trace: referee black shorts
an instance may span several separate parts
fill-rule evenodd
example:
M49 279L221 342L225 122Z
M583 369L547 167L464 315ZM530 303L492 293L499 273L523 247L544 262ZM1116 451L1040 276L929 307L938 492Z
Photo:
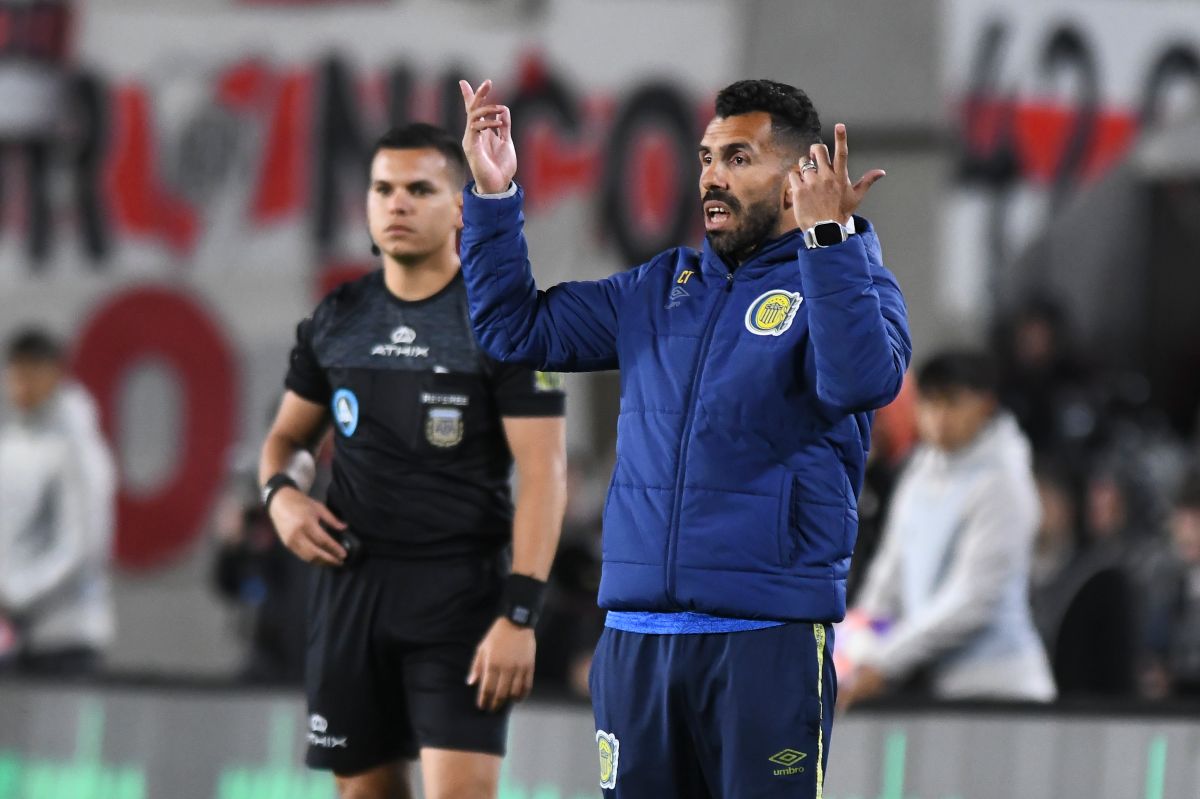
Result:
M465 684L475 649L497 617L504 570L499 558L468 558L403 561L369 557L346 569L317 568L309 587L307 656L305 680L309 715L307 765L349 776L398 759L414 759L421 748L430 747L504 755L510 706L492 714L475 707L477 688Z

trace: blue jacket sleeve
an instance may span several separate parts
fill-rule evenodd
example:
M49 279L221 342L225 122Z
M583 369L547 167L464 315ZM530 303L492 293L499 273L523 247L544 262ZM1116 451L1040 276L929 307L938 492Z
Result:
M822 249L800 249L799 263L809 317L810 336L816 364L816 393L820 401L846 414L877 409L889 404L899 392L912 352L904 299L893 275L883 265L877 237L866 221L856 217L859 232L839 245Z
M522 190L508 198L482 198L473 194L471 183L464 192L462 240L460 252L472 323L477 340L487 353L498 360L524 363L546 371L587 371L611 369L618 367L617 332L621 292L636 280L636 272L619 273L603 280L561 283L545 291L537 290L528 259L528 247L523 233Z

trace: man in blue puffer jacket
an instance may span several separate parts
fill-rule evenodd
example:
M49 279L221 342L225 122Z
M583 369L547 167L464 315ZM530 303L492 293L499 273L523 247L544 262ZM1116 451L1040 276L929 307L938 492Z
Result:
M475 334L491 356L555 371L622 370L616 466L605 510L600 605L609 611L591 676L603 790L612 798L820 796L836 688L829 626L845 613L844 581L857 529L856 496L861 487L873 411L896 396L912 353L903 298L894 277L883 267L878 239L867 221L852 214L882 172L875 169L853 184L848 177L846 130L838 124L833 159L820 141L818 115L803 91L771 80L738 81L721 91L698 151L706 238L702 252L680 246L635 269L595 282L569 282L539 292L529 269L509 110L490 101L491 83L461 85L468 116L464 144L475 182L464 193L462 258Z

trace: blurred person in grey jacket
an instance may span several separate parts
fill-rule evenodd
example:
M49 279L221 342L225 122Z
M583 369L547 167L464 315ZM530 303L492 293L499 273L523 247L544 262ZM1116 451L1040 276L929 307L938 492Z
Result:
M1163 698L1167 695L1200 698L1200 466L1193 465L1186 473L1174 499L1170 520L1172 548L1170 560L1160 568L1155 585L1147 598L1147 635L1149 647L1142 677L1143 693L1153 698Z
M65 675L86 673L95 669L114 634L114 616L110 598L109 567L114 519L115 467L100 430L96 407L85 389L66 379L63 348L52 336L38 329L25 329L10 339L4 372L4 383L11 413L0 431L0 590L0 616L16 629L16 668L21 671Z
M1011 415L998 406L996 369L988 356L972 352L948 352L933 357L918 373L917 416L922 443L898 481L880 550L867 576L855 612L877 622L890 623L886 631L855 651L854 673L840 694L842 707L879 694L923 670L935 697L949 699L1051 701L1056 692L1046 654L1031 617L1028 588L1032 550L1040 513L1029 444Z

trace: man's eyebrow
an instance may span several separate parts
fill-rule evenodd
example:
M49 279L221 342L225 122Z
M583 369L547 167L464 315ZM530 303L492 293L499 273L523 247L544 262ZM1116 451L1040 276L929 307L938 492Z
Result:
M751 142L744 140L737 140L725 144L717 148L721 153L726 154L739 150L755 151ZM710 152L714 149L707 145L701 144L698 149L699 154Z

